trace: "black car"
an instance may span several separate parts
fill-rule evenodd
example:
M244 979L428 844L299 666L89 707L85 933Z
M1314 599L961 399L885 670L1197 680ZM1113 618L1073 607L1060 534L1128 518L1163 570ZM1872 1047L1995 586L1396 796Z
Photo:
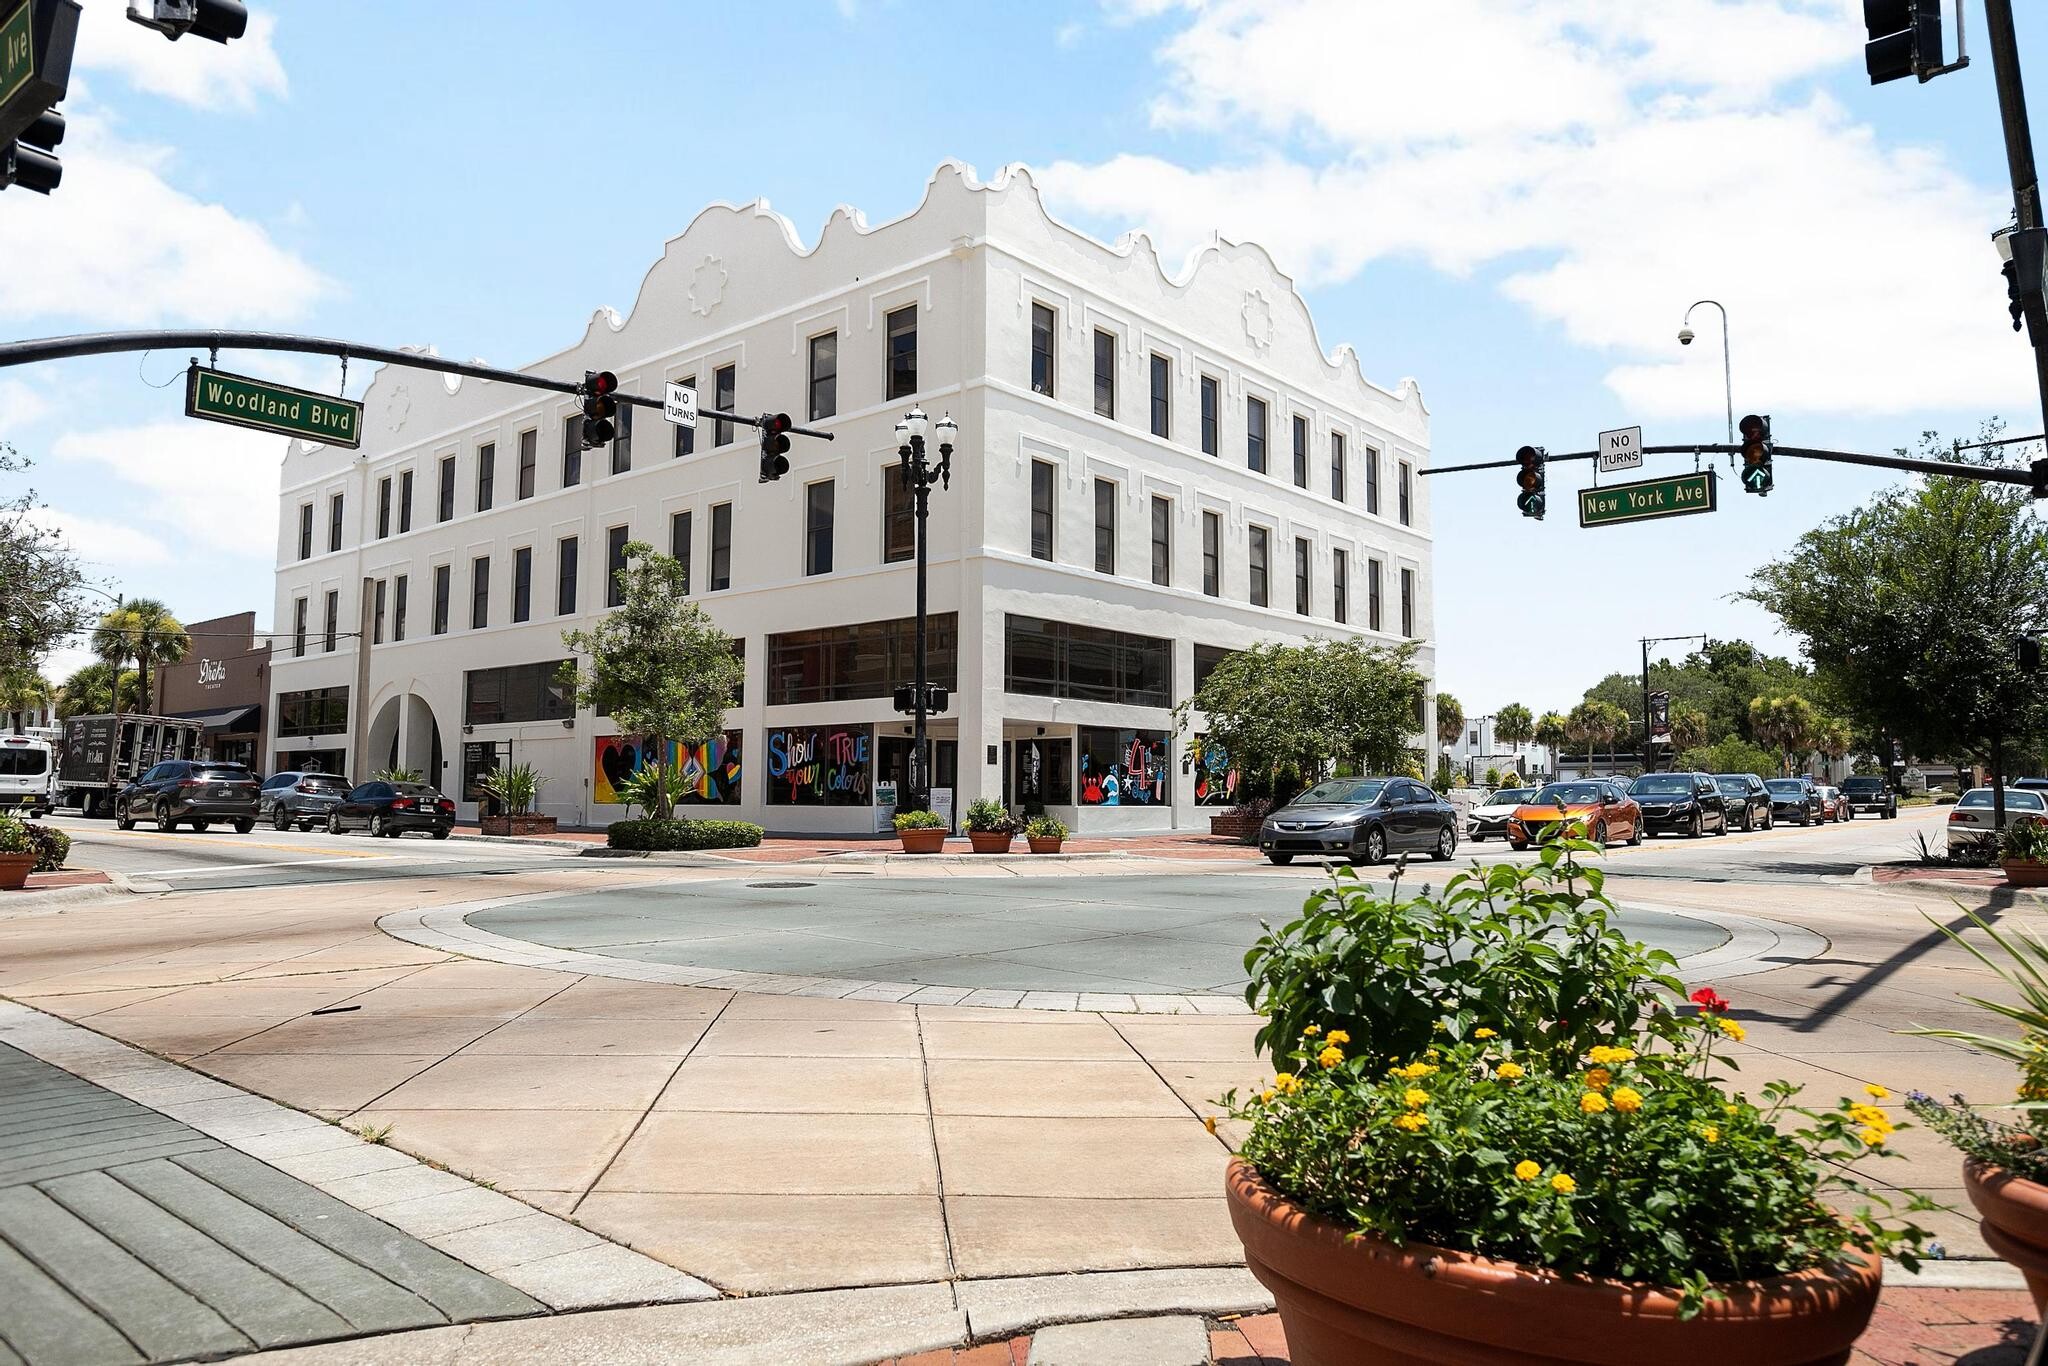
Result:
M1457 810L1420 782L1405 778L1336 778L1313 786L1267 817L1260 830L1259 847L1272 863L1286 866L1297 854L1336 857L1369 864L1379 862L1391 852L1425 851L1442 861L1454 856L1458 838Z
M1730 774L1712 775L1722 794L1730 822L1745 831L1773 828L1774 818L1772 797L1762 778L1754 774Z
M1818 823L1824 819L1824 802L1817 787L1809 777L1802 777L1768 779L1765 784L1770 794L1774 819L1788 819L1802 826Z
M259 791L258 819L267 817L278 831L288 830L295 823L303 832L325 825L327 812L346 798L352 786L344 776L316 771L293 770L272 775L264 781Z
M343 801L328 810L326 824L328 832L338 834L352 828L365 828L373 836L396 837L410 830L426 831L437 839L448 839L454 822L455 804L429 784L373 781L352 789Z
M1701 772L1645 773L1635 780L1628 791L1641 808L1645 834L1682 833L1696 838L1706 833L1726 834L1730 828L1728 810L1720 789L1712 776Z
M170 832L183 822L202 832L216 822L231 824L238 832L247 833L254 828L258 787L253 774L244 765L196 760L174 760L158 763L120 791L115 798L115 819L118 829L131 830L139 821L153 820L160 831Z
M1853 775L1842 780L1841 789L1851 819L1866 810L1876 813L1883 819L1896 819L1898 808L1897 796L1886 777L1873 775Z

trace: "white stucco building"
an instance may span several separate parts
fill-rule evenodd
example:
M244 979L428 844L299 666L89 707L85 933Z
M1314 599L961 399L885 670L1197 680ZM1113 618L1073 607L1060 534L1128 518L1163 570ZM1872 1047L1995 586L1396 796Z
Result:
M1169 714L1217 654L1258 641L1341 634L1422 642L1419 663L1433 677L1427 414L1412 380L1387 390L1364 379L1349 347L1325 354L1304 302L1260 247L1219 241L1170 274L1142 236L1107 246L1048 218L1026 170L1013 167L986 184L948 163L910 216L874 227L842 208L810 249L766 205L710 207L662 252L625 317L601 309L575 344L526 368L558 378L611 369L627 392L659 395L665 381L694 382L706 407L787 413L837 440L795 439L788 476L762 484L753 429L681 431L640 407L612 446L581 451L570 396L386 367L368 388L361 451L293 443L282 468L275 619L289 636L275 655L266 764L347 767L354 724L367 717L365 768L416 767L471 806L476 771L512 759L550 775L539 808L573 824L604 824L622 814L609 784L641 759L605 717L570 711L550 681L566 628L591 626L606 610L607 563L630 536L678 554L709 613L744 645L745 683L724 744L684 758L696 799L774 830L870 831L882 824L877 788L906 778L909 720L891 710L891 685L910 680L914 577L909 506L897 469L895 423L913 405L960 424L951 488L931 494L932 678L953 685L952 707L933 721L935 783L959 810L978 795L1041 803L1079 831L1191 828L1230 793L1228 767L1205 768ZM364 690L352 632L366 600L374 623ZM1433 714L1415 737L1433 764Z

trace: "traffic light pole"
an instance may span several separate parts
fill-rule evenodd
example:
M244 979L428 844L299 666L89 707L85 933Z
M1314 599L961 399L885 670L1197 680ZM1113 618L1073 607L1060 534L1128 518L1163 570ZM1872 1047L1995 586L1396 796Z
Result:
M925 413L915 408L897 427L902 440L898 451L905 479L912 491L916 542L915 596L914 722L912 766L908 811L930 811L931 773L927 725L930 700L927 661L928 589L928 499L933 482L949 488L954 426L949 416L940 423L939 463L930 463L926 457Z
M1987 39L1999 104L2018 229L2023 231L2043 228L2042 206L2025 100L2011 0L1985 0ZM2044 422L2048 425L2048 337L2031 336ZM2040 280L2030 283L2039 289Z
M1776 445L1771 448L1775 456L1884 468L1970 480L2031 486L2032 476L2029 470L1973 465L1900 456L1888 456ZM1640 448L1644 454L1702 455L1712 453L1741 454L1742 446L1718 443L1697 443L1678 445L1651 445ZM1421 476L1517 467L1515 458L1427 468L1416 471ZM1572 453L1546 455L1547 463L1596 459L1597 450Z

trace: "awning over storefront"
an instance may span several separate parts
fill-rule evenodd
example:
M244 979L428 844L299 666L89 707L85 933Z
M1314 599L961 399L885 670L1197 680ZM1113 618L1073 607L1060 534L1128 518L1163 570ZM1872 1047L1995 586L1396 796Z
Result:
M190 711L171 714L177 719L198 720L206 731L235 732L254 731L256 727L256 716L261 708L254 704L207 711Z

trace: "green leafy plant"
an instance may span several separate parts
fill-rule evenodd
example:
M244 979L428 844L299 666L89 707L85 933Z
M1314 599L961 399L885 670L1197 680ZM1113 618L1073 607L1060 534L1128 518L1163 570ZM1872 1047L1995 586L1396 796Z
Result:
M926 810L916 810L897 813L893 818L893 826L897 831L932 829L945 829L946 821L936 813Z
M1036 840L1054 840L1063 841L1069 834L1068 828L1056 818L1044 815L1031 818L1024 826L1024 833L1027 839Z
M388 768L374 772L371 776L372 781L392 783L417 783L422 781L422 775L419 770L407 768Z
M36 855L35 872L57 871L63 868L72 844L71 837L63 830L47 824L23 822L22 827Z
M12 815L0 814L0 853L13 854L32 854L37 852L27 831L27 823Z
M519 764L500 767L482 776L477 783L484 792L503 805L506 815L523 815L531 812L540 791L549 779L530 764Z
M2004 860L2030 862L2048 861L2048 823L2036 818L2020 818L2012 821L2001 834L1998 845L2000 857Z
M1015 834L1016 822L1001 802L993 798L979 798L969 804L964 815L965 828L971 832L982 833Z
M661 792L663 775L654 765L646 763L625 777L614 782L614 792L628 808L629 813L635 806L649 814L656 813Z
M748 822L721 820L643 818L613 822L607 829L607 845L613 849L656 852L708 850L759 846L765 832L763 827Z

